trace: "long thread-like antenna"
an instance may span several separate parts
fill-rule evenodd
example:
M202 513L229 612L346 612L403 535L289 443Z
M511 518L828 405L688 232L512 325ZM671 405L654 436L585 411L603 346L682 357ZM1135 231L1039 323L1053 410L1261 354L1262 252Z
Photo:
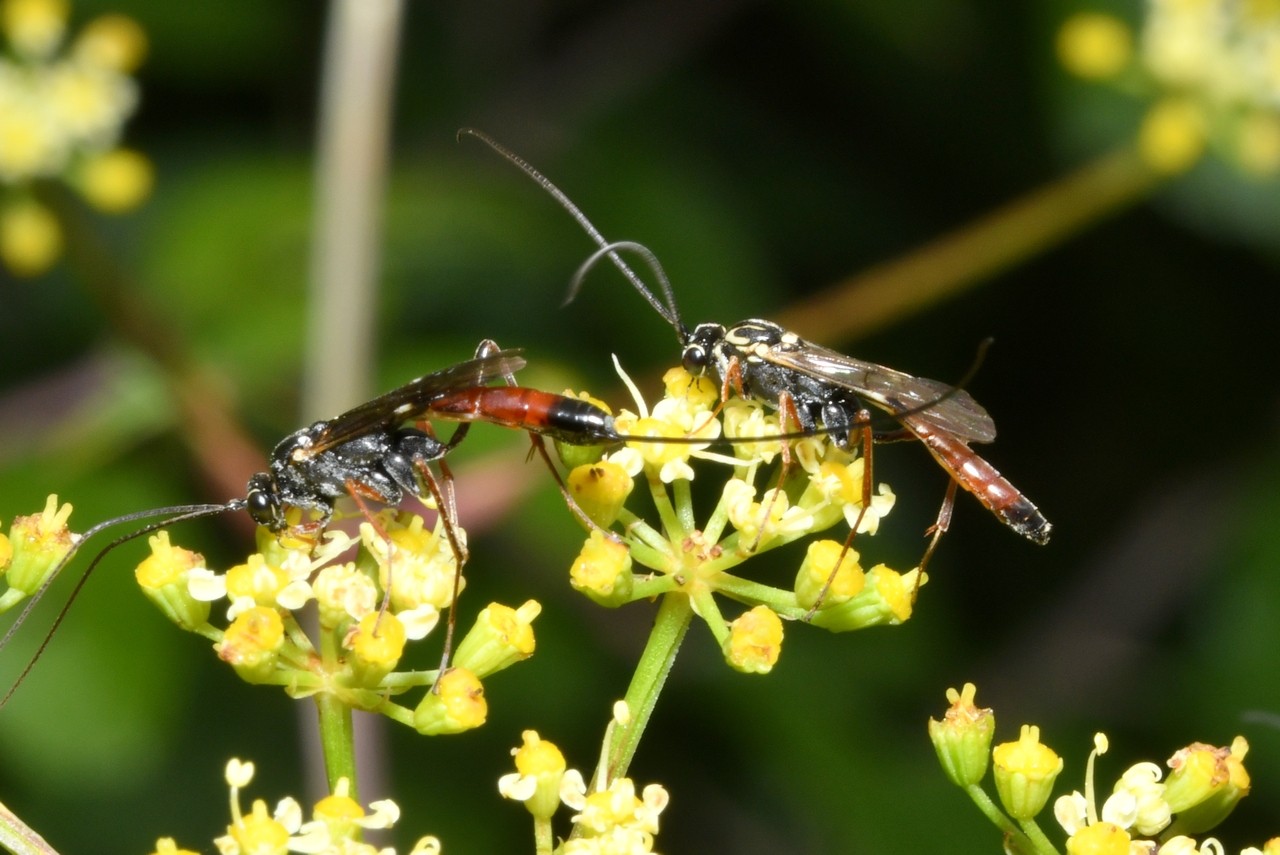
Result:
M674 327L682 342L688 332L680 316L669 281L664 274L660 274L660 283L668 303L665 307L643 281L617 253L617 249L629 249L653 257L652 253L640 245L628 242L610 243L569 197L532 165L481 131L466 126L458 131L458 137L469 136L480 140L531 178L560 204L582 228L651 306ZM575 297L581 281L576 279L565 301L569 302ZM655 259L649 265L657 271L661 270Z
M0 641L0 651L4 648L61 572L77 553L80 547L98 533L110 527L157 516L166 516L163 520L151 523L113 540L95 555L79 579L36 651L0 701L0 709L5 706L41 657L74 601L86 583L92 571L111 550L131 540L178 522L243 509L246 503L242 498L222 504L204 504L173 506L136 512L95 524L80 536L70 551L60 560L41 585L31 596L23 609Z

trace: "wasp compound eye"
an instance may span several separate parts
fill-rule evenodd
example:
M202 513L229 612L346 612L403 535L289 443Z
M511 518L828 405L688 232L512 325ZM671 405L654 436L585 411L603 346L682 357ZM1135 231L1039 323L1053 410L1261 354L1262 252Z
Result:
M276 530L282 526L282 518L279 505L275 498L269 479L263 472L252 478L249 483L245 500L246 509L255 522L272 530Z
M692 344L685 347L682 354L682 365L689 374L699 376L704 375L708 367L708 355L706 349L699 344Z

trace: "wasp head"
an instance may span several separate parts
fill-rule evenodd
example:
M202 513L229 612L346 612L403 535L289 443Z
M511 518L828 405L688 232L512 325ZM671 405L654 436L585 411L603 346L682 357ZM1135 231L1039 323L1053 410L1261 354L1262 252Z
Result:
M275 480L266 472L256 474L249 479L245 501L246 510L256 522L274 532L282 531L288 526Z
M685 337L682 354L682 365L687 372L696 377L702 376L706 373L718 345L723 342L726 330L723 325L715 323L701 323Z

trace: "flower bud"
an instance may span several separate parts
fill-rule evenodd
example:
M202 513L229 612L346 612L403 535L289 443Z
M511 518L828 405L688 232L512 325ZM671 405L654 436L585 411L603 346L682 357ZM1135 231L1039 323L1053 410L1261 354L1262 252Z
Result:
M532 656L536 646L531 623L541 613L541 604L530 599L516 610L494 602L480 612L474 625L458 646L455 658L456 665L482 679Z
M424 735L454 734L478 727L484 723L487 715L487 706L481 681L472 673L464 668L454 667L440 677L432 691L429 691L414 711L413 726Z
M634 580L630 550L627 546L597 530L591 532L570 569L570 580L573 588L585 594L599 604L610 607L620 606L630 601Z
M743 673L762 674L770 672L779 657L783 634L782 622L775 612L763 605L758 605L738 617L729 625L730 634L723 647L724 656L730 666Z
M1042 809L1050 796L1055 779L1063 767L1063 760L1051 749L1039 742L1039 727L1023 724L1018 742L1004 743L995 747L992 752L996 785L1001 802L1008 814L1017 821L1033 819Z
M959 693L954 689L947 689L947 698L952 703L945 713L943 721L929 720L928 731L941 765L950 780L958 786L967 787L978 784L984 777L988 767L995 724L993 711L988 708L977 708L975 704L976 686L967 682Z

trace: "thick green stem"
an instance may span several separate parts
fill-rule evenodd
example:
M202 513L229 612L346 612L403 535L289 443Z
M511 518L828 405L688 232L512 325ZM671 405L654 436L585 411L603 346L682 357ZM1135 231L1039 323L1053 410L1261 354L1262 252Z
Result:
M608 780L625 775L639 743L693 616L693 611L688 597L680 592L663 596L649 639L640 659L625 697L630 713L630 720L625 727L616 728L609 749Z
M340 778L347 778L350 786L349 795L358 799L353 725L351 707L328 692L320 692L315 696L319 719L320 740L329 788L332 792Z

